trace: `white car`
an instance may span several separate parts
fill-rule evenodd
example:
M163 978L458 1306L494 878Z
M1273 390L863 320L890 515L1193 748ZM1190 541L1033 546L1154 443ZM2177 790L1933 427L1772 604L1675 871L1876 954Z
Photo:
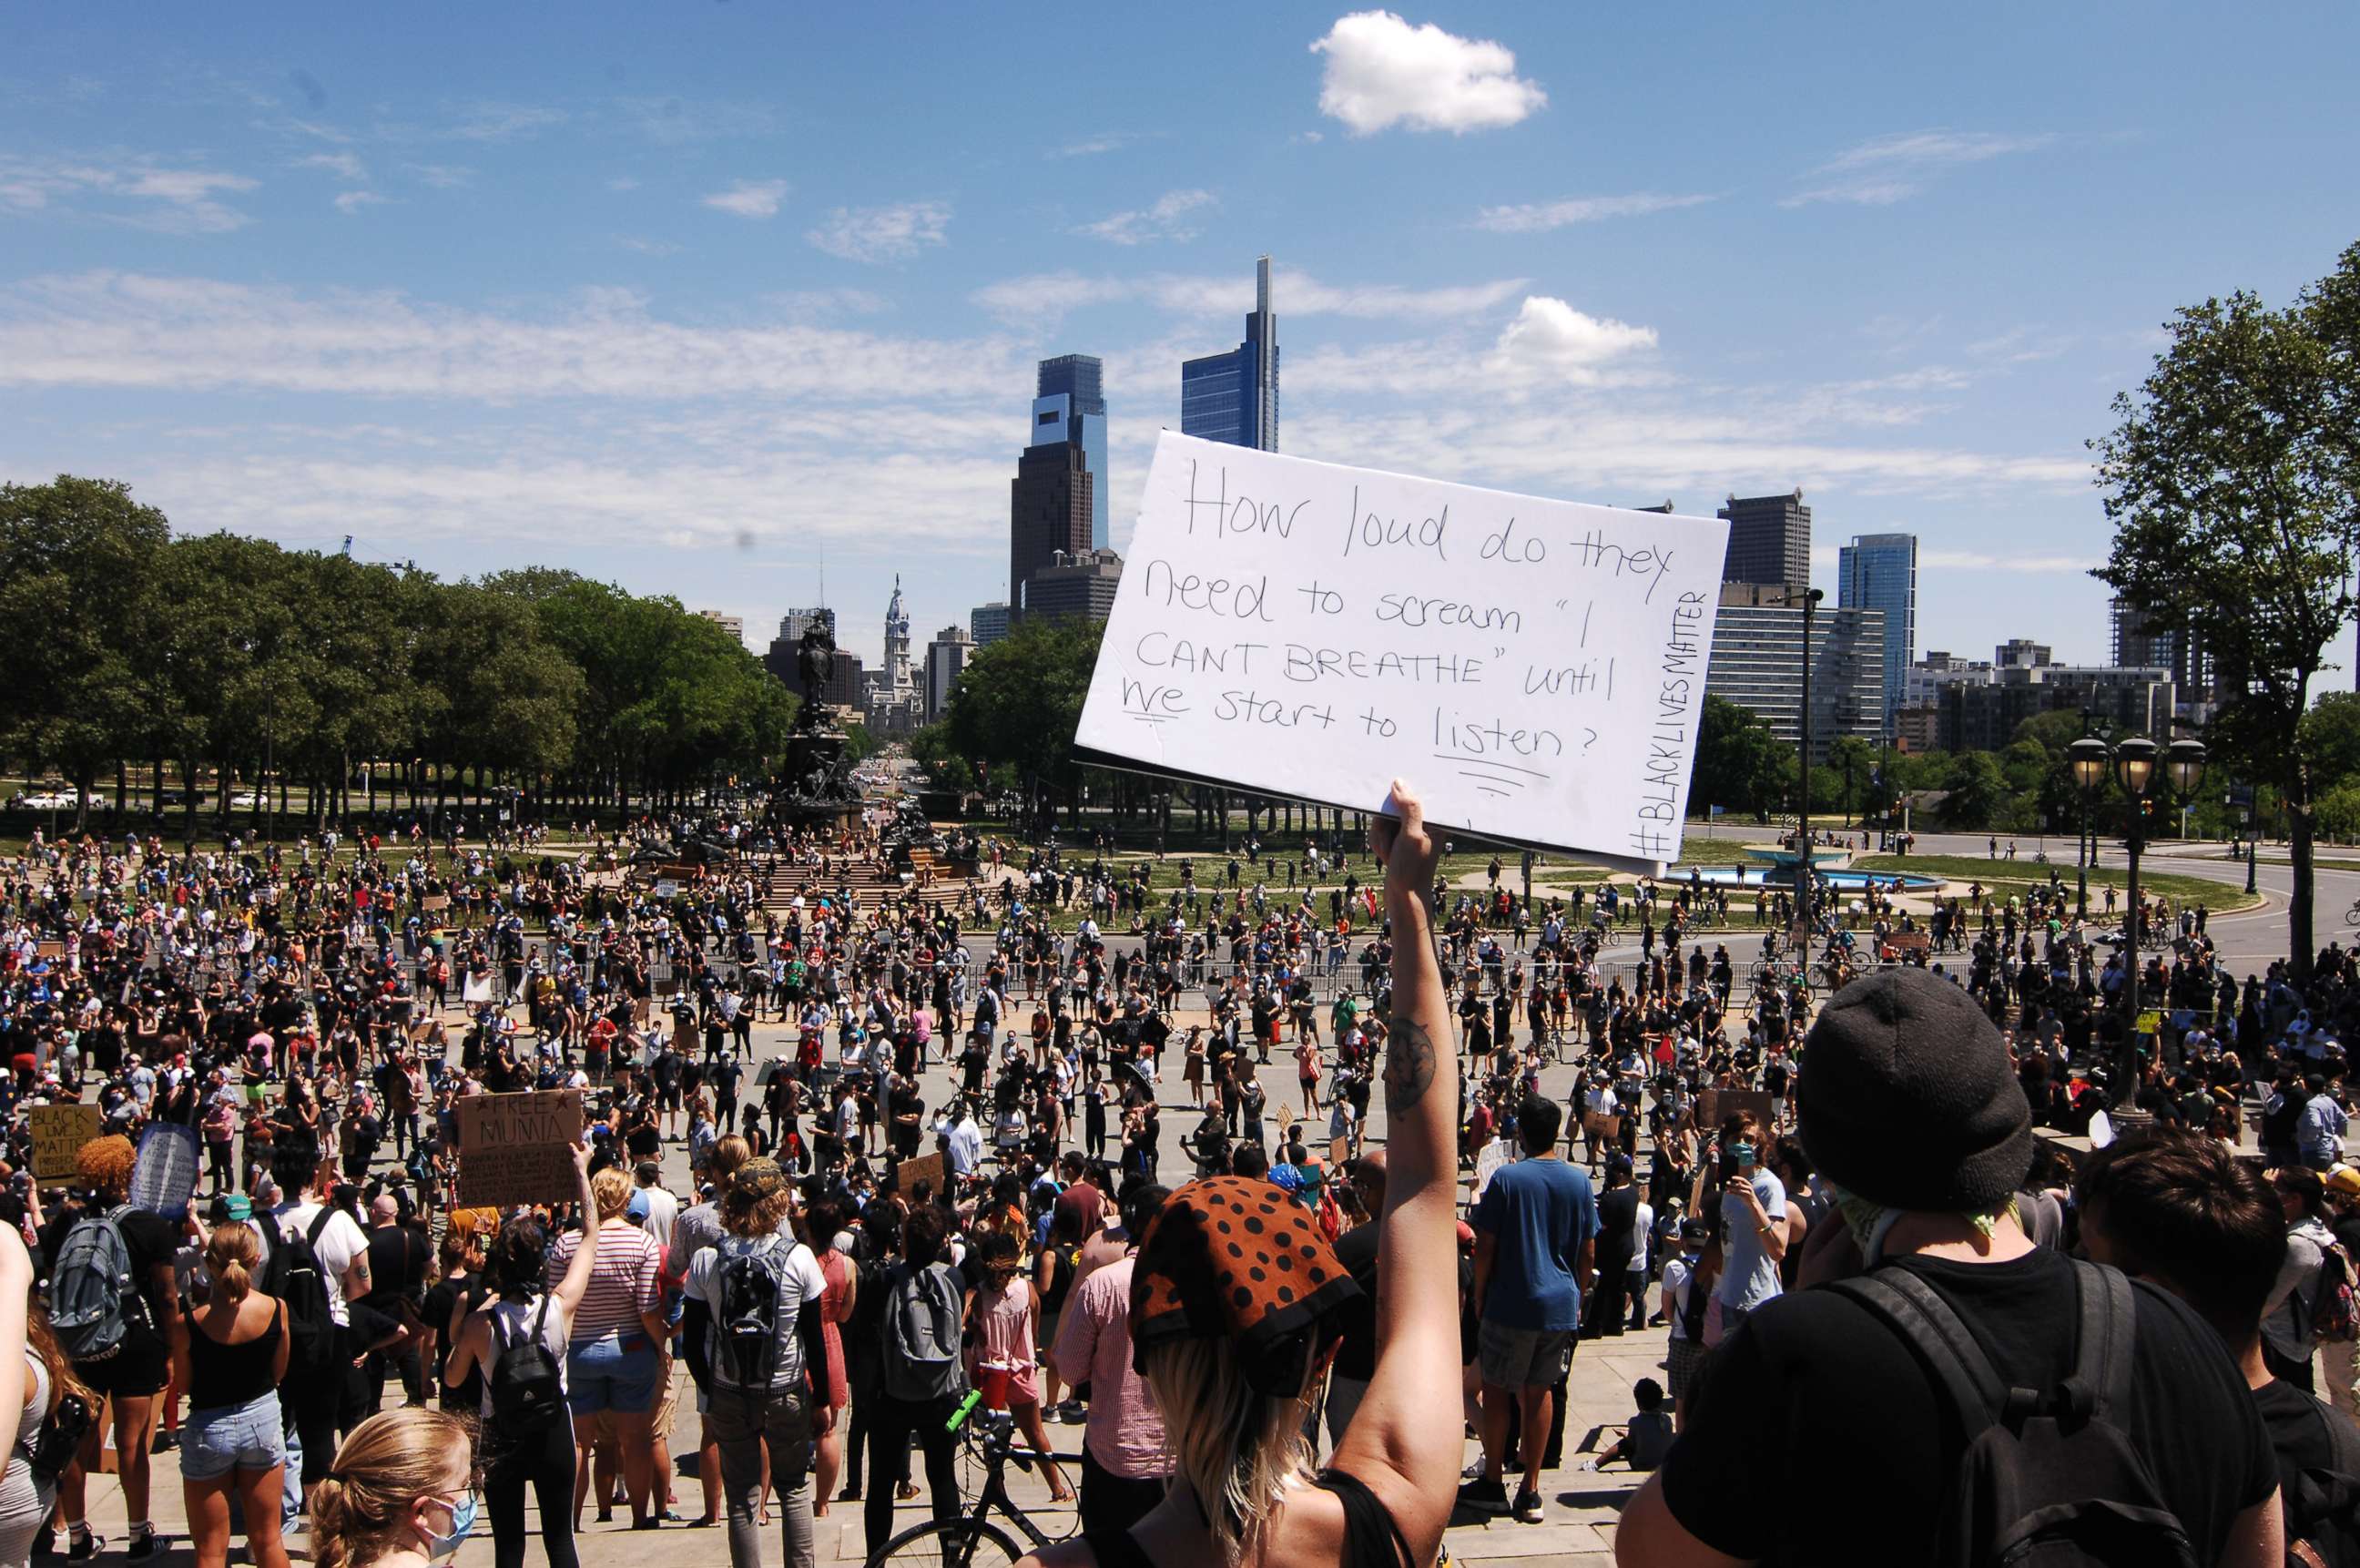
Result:
M15 805L24 809L38 811L58 810L74 810L78 800L71 791L51 791L20 793L15 799Z
M247 810L257 808L260 803L259 797L256 792L251 790L241 790L233 794L230 801L231 808L238 810Z

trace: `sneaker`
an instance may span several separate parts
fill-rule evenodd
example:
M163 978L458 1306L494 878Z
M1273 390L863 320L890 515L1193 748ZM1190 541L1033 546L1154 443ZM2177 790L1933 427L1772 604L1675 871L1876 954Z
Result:
M144 1528L134 1525L126 1550L126 1558L130 1561L145 1561L157 1556L161 1549L160 1538L151 1526Z
M151 1446L151 1453L160 1453L173 1451L178 1447L177 1432L158 1430L154 1438Z
M1513 1510L1514 1519L1520 1523L1537 1524L1544 1521L1542 1495L1535 1489L1521 1489L1515 1498Z
M67 1556L70 1561L83 1561L93 1557L104 1546L104 1539L85 1528L71 1531Z
M1479 1478L1460 1486L1457 1495L1457 1506L1488 1513L1504 1512L1510 1505L1502 1480Z

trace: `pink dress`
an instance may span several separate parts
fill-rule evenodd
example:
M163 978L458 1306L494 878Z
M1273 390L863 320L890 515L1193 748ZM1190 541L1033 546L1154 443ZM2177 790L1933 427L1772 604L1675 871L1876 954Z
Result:
M1006 1363L1018 1368L1010 1381L1011 1404L1038 1404L1040 1398L1037 1365L1037 1301L1032 1283L1019 1273L1002 1291L986 1284L978 1292L976 1304L978 1336L976 1361Z

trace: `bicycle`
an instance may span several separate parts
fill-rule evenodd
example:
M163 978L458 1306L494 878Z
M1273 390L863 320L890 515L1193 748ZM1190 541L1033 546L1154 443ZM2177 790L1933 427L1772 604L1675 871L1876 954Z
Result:
M2348 910L2344 917L2347 926L2360 928L2360 901L2356 901Z
M1045 1454L1015 1446L1013 1417L1003 1411L987 1413L972 1421L983 1398L979 1390L969 1393L945 1424L950 1431L964 1433L967 1449L983 1465L983 1478L969 1513L950 1522L930 1520L895 1534L867 1560L867 1568L881 1568L882 1564L943 1565L946 1568L1008 1568L1029 1552L1044 1550L1060 1540L1043 1531L1007 1491L1003 1475L1010 1461L1029 1471L1034 1460L1054 1459L1079 1467L1079 1456ZM1014 1536L989 1519L995 1510L1012 1522L1031 1544L1021 1547Z

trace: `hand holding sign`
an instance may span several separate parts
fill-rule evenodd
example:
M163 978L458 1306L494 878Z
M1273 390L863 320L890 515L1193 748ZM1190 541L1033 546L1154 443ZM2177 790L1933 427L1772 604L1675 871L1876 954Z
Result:
M1364 810L1397 773L1417 778L1432 821L1494 838L1659 863L1677 857L1728 529L1721 521L1622 511L1311 462L1164 433L1076 740L1093 759Z

